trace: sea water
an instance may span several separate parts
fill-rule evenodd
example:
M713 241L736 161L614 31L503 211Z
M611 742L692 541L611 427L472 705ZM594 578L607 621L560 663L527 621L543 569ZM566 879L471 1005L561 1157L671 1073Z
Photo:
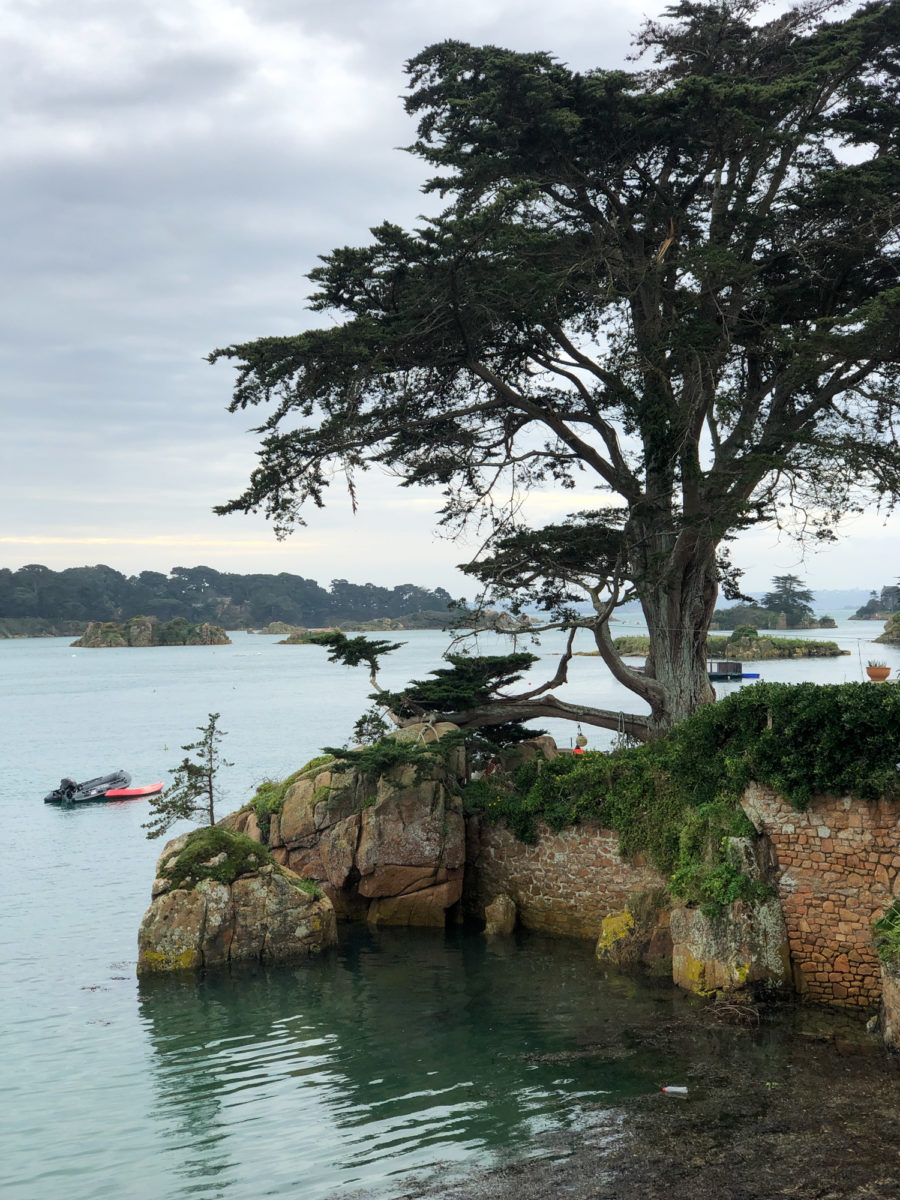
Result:
M693 1001L673 991L600 972L586 943L528 937L493 943L466 931L341 929L341 947L298 967L137 981L136 938L161 844L144 838L148 800L59 809L41 800L64 774L80 780L124 767L139 785L164 780L210 712L219 712L228 767L223 772L222 813L241 806L264 777L282 778L327 745L344 744L371 688L364 673L330 665L319 648L279 646L274 638L235 633L230 647L74 650L65 638L0 641L1 802L4 834L0 1004L1 1190L11 1200L196 1197L235 1200L267 1195L327 1198L402 1196L408 1177L449 1179L454 1171L546 1152L546 1135L576 1140L613 1138L622 1100L679 1080L688 1064L646 1050L626 1033L638 1022L672 1018ZM765 678L835 680L860 678L860 665L873 656L900 664L897 649L860 645L881 627L852 623L823 635L846 641L852 657L763 664ZM385 662L384 681L393 687L436 666L447 636L423 631L386 637L407 643ZM596 704L638 708L593 659L574 659L569 692ZM527 682L538 683L557 643L545 641ZM589 729L592 746L608 744L609 736ZM551 730L564 741L572 731L561 724ZM622 622L621 633L638 631L637 622Z

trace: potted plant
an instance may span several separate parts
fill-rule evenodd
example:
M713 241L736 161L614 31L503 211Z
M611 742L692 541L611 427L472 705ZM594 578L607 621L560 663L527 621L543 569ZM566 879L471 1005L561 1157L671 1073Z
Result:
M867 674L872 681L885 681L888 677L890 673L890 668L883 662L875 660L871 660L867 663L866 670Z

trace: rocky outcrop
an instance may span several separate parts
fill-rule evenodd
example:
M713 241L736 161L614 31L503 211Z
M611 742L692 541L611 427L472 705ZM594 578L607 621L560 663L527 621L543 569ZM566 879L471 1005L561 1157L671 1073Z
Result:
M603 920L595 951L597 959L602 963L619 968L648 967L655 973L669 972L671 968L672 950L670 919L665 889L658 888L631 896L627 908L611 914Z
M714 917L707 916L701 909L681 907L672 910L670 920L672 947L673 981L682 988L702 994L751 988L779 989L790 985L791 967L787 934L779 900L772 898L757 902L736 901Z
M874 639L876 642L895 645L900 644L900 612L890 614L885 624L883 633Z
M155 617L137 616L121 624L110 622L91 622L85 632L72 646L83 648L108 648L141 647L172 645L220 645L231 644L224 628L208 623L192 624L181 617L163 624Z
M335 914L332 905L313 885L276 863L263 847L247 837L219 828L192 831L169 842L158 859L152 902L142 921L138 939L138 973L217 967L240 962L277 962L306 958L337 942Z
M437 758L394 766L376 778L356 769L342 769L329 762L299 773L286 792L280 810L270 817L267 842L274 858L302 876L314 881L331 900L339 917L366 920L374 924L444 926L447 911L461 899L465 853L465 833L459 784L463 769L462 750L454 750L445 761ZM395 738L429 744L456 728L446 723L434 726L414 725L399 732ZM251 834L261 828L254 810L248 808L226 819L231 828Z

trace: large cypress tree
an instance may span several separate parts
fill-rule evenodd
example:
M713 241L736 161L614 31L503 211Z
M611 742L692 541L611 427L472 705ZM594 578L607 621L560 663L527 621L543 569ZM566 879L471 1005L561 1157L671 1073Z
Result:
M644 69L575 73L544 53L524 54L445 41L410 61L407 108L419 121L414 151L436 171L428 187L447 199L442 215L411 232L387 223L374 230L371 245L332 251L315 271L313 308L341 318L325 328L218 349L210 359L233 358L239 368L232 410L267 404L258 463L245 493L216 511L266 511L282 534L299 521L304 504L320 505L336 469L347 477L381 464L407 484L441 485L445 493L442 522L489 517L494 533L482 558L466 568L500 599L541 603L552 626L589 628L611 673L650 707L628 721L638 735L665 729L711 696L705 669L706 634L720 584L737 589L723 546L741 528L794 516L806 536L828 536L836 520L874 495L891 504L900 490L900 455L893 435L900 354L900 104L900 5L878 0L832 21L835 4L814 0L766 22L755 0L682 1L639 34ZM556 714L615 728L621 715L558 701L547 690L453 714L465 725ZM516 499L526 490L551 486L596 488L597 507L536 531L516 525ZM639 597L652 643L645 674L630 670L613 648L608 622L618 604Z

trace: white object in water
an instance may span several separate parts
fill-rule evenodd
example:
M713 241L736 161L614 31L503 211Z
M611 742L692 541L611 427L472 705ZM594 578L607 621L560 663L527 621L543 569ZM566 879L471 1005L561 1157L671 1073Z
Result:
M662 1086L662 1092L672 1095L686 1096L688 1093L688 1088L685 1086Z

